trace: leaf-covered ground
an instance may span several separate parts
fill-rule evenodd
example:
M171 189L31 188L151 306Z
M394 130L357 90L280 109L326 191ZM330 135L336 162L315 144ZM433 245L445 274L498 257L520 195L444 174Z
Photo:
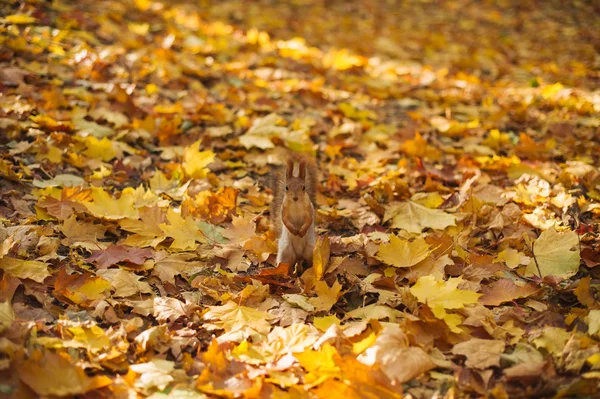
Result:
M600 374L600 169L600 9L595 1L318 1L66 1L6 0L0 6L0 394L8 397L153 398L245 397L250 398L443 398L598 397ZM318 232L315 266L297 277L274 265L276 240L269 221L270 179L278 157L285 149L315 154L319 165Z

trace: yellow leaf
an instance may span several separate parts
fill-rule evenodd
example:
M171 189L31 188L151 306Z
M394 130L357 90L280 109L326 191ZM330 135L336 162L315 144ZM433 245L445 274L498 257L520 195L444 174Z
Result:
M89 273L85 274L79 274L75 273L68 275L65 273L59 272L54 287L56 293L61 295L76 304L81 305L87 305L96 300L103 297L105 292L111 288L111 283L98 276L91 276Z
M62 162L62 150L59 148L53 145L49 144L47 147L47 151L43 152L39 152L36 156L36 160L40 161L46 159L52 163L57 164Z
M414 140L408 140L404 142L401 148L404 153L410 156L417 157L421 157L428 158L433 160L438 159L441 155L440 151L428 144L427 140L423 139L423 137L416 131Z
M222 234L225 237L229 239L231 244L237 244L244 245L245 242L254 236L255 232L255 223L251 214L247 217L243 217L233 216L232 221L233 228L224 230Z
M159 390L163 390L175 379L171 374L175 367L175 362L157 358L145 363L134 364L129 366L130 370L140 375L136 380L134 386L145 391L149 391L153 388L158 388Z
M112 379L105 376L90 377L86 375L84 369L76 365L68 354L64 353L60 353L56 354L48 352L42 355L39 351L34 351L32 355L19 366L17 372L20 379L36 393L43 396L71 396L83 394L89 391L112 384Z
M227 332L250 329L261 334L267 335L272 327L268 321L273 318L269 313L248 307L239 305L232 301L222 306L209 306L209 311L204 314L204 319L209 321L222 328Z
M432 251L429 246L421 236L411 242L400 238L395 235L391 235L389 244L384 243L380 244L377 259L378 259L387 264L397 267L409 267L418 263L427 257Z
M115 291L112 297L128 297L134 295L140 295L146 293L152 293L152 290L149 284L140 280L143 276L139 276L132 272L119 269L106 269L104 270L98 270L96 273L104 279L110 282Z
M254 147L264 149L273 148L274 145L270 138L281 137L285 137L290 130L286 127L281 126L278 124L282 123L282 119L278 114L273 113L264 117L255 119L251 127L245 134L240 137L240 143L247 149Z
M4 270L4 272L14 277L22 279L28 278L40 283L44 281L44 279L50 275L48 268L46 263L38 261L32 261L24 260L8 257L4 257L0 259L0 269Z
M319 317L314 317L313 321L313 325L317 328L322 331L326 331L330 326L334 324L341 325L341 320L339 320L336 316L330 315L329 316Z
M113 220L116 220L126 218L136 219L140 216L138 210L134 208L134 198L130 195L123 193L119 199L112 198L103 188L98 188L94 187L92 190L92 194L93 202L89 203L82 203L87 207L91 214L97 217Z
M341 291L342 287L340 283L336 280L332 286L333 287L329 287L325 281L317 281L315 285L315 292L317 293L317 297L311 298L310 297L309 302L314 306L316 311L329 311L341 295Z
M318 237L313 252L313 267L315 272L315 276L316 280L321 280L324 275L329 262L330 250L330 244L329 237L325 235L325 238L321 237Z
M135 4L138 9L142 11L145 11L149 9L152 5L152 1L150 0L135 0Z
M457 326L462 323L462 319L459 315L453 314L448 314L445 309L463 309L465 305L477 303L478 299L482 294L467 290L461 290L457 288L462 281L461 277L455 278L451 278L447 281L436 281L433 276L424 276L419 278L416 284L410 288L410 292L422 303L426 303L432 311L436 318L444 320L452 332L459 333L463 331Z
M183 167L186 174L192 178L204 178L210 170L205 167L214 161L215 155L211 150L199 151L201 140L199 140L185 149Z
M0 333L12 325L12 322L15 320L16 316L10 301L6 301L4 302L0 302Z
M169 208L167 212L167 219L170 223L169 225L162 223L159 225L165 236L173 238L174 240L169 248L176 250L191 250L196 248L196 241L200 242L204 242L205 238L194 219L189 216L184 219L173 209Z
M96 159L100 159L105 162L108 162L116 156L116 152L113 146L113 142L105 137L100 140L93 136L89 136L84 140L87 147L83 154L91 158Z
M148 33L150 26L148 23L135 23L131 22L127 24L130 31L138 35L144 36Z
M338 107L345 117L358 121L370 119L377 119L377 115L374 112L366 110L361 110L357 108L351 104L347 102L341 102Z
M431 209L435 209L439 207L444 201L444 200L438 192L432 192L430 193L417 193L412 196L411 200L424 206Z
M504 262L509 268L513 269L521 265L527 265L531 262L531 258L525 255L521 252L512 248L508 248L498 253L498 254L495 260L496 261Z
M550 229L543 232L534 243L533 251L535 256L534 261L530 262L526 270L527 275L538 275L536 260L543 277L551 275L566 278L573 276L579 270L580 262L579 240L577 233L571 231L560 233L556 231L555 227L551 227Z
M335 361L334 356L339 356L336 349L328 343L325 343L318 351L310 349L303 352L294 354L302 366L308 373L304 378L304 381L311 386L316 386L323 382L329 378L333 378L341 376L341 370Z
M83 347L93 352L97 352L110 347L111 343L110 339L106 334L103 329L96 325L89 326L84 326L70 327L66 329L72 334L72 339L78 342L79 346L77 347Z
M549 353L553 355L558 356L562 355L565 346L567 342L570 338L571 334L563 328L555 327L544 327L541 335L531 341L537 348L545 348Z
M5 23L16 24L31 24L37 21L37 18L24 14L12 14L14 15L9 15L4 18Z
M386 208L383 222L392 219L392 228L404 229L411 233L421 233L422 229L429 228L439 230L443 230L447 227L455 225L456 217L441 210L428 208L412 201L398 202L392 203Z
M600 330L600 310L590 310L588 316L586 316L585 320L588 325L588 334L591 335L596 335Z

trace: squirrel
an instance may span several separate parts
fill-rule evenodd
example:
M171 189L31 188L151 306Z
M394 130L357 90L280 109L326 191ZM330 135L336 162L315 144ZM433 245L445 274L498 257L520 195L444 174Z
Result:
M290 153L285 161L285 168L280 168L276 176L276 182L274 188L274 198L272 202L270 214L273 220L278 238L278 248L276 264L286 263L293 267L304 259L308 267L312 267L313 259L313 251L316 239L315 228L316 215L317 173L317 167L315 161L310 156L294 153Z

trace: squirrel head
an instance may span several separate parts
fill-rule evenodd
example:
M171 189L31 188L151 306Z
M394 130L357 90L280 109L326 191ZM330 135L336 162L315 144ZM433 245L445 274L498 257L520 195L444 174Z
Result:
M307 200L308 196L306 189L306 160L300 160L288 159L286 167L285 194L286 199L296 202Z

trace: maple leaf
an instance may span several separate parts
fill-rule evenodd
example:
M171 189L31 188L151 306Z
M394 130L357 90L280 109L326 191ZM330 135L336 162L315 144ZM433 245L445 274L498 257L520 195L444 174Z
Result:
M312 391L320 398L329 398L334 391L336 396L348 399L376 398L381 399L400 399L404 397L400 386L394 386L379 367L369 367L359 362L353 357L349 355L345 355L335 361L343 372L343 381L339 381L335 379L328 379Z
M529 296L538 290L535 284L531 283L519 286L510 279L502 279L493 283L486 287L482 287L483 294L479 299L479 303L488 306L497 306L502 303Z
M205 167L214 161L215 155L211 150L199 151L202 140L198 140L185 149L183 167L186 174L187 175L192 178L205 178L209 170Z
M55 293L62 296L76 304L87 305L96 300L104 297L104 292L111 288L111 283L101 277L86 273L81 274L75 273L68 276L62 268L58 274L54 285Z
M485 369L493 366L498 367L500 360L500 355L504 352L505 346L504 341L473 338L469 340L455 345L452 350L452 353L459 355L463 355L467 357L466 366L481 369Z
M377 258L378 259L387 264L397 267L409 267L418 263L427 257L432 251L429 246L421 236L412 241L402 239L395 235L391 235L389 244L382 243L379 247Z
M119 220L119 225L123 230L136 233L125 238L122 244L137 247L144 247L146 246L155 247L166 239L160 225L166 221L166 217L164 213L158 206L147 208L141 208L139 211L141 220L125 219Z
M427 353L422 349L418 347L410 347L408 338L404 332L396 325L385 326L371 347L367 348L357 359L362 363L368 365L379 365L391 381L396 381L399 383L405 383L419 376L429 370L435 367L435 364Z
M341 295L341 291L342 287L340 283L336 280L330 288L325 281L316 281L314 290L317 294L317 297L311 298L310 297L309 301L314 307L316 311L329 311L333 305L335 305Z
M205 242L206 238L196 222L189 216L184 219L174 210L170 208L167 212L167 219L170 223L169 225L162 223L159 225L165 236L173 238L174 240L171 244L170 248L174 250L191 250L196 248L196 241L201 242Z
M84 204L92 215L101 218L112 220L116 220L126 218L137 219L139 216L139 212L134 206L134 198L130 195L126 195L123 193L119 199L114 199L103 189L94 187L92 190L92 196L93 202Z
M167 281L175 285L175 275L181 275L186 276L194 273L204 268L204 264L201 262L191 262L190 260L196 256L194 254L184 253L179 253L169 254L163 251L155 253L155 262L152 274L158 276L163 281Z
M418 279L417 283L410 288L410 292L422 303L426 303L432 311L436 318L444 320L452 332L459 333L462 331L458 326L462 322L462 318L456 314L448 314L445 309L462 309L465 305L476 303L481 294L466 290L462 290L457 288L462 281L461 277L455 278L451 278L446 281L436 281L433 276L423 276Z
M60 231L67 237L60 242L66 246L82 246L89 249L97 249L98 247L97 240L104 238L107 227L101 224L83 223L85 222L77 221L76 215L71 215L63 224L60 228Z
M447 227L455 225L456 217L441 210L428 208L412 201L398 202L392 203L386 207L385 213L383 221L385 222L392 219L392 228L404 229L411 233L421 233L422 229L429 228L436 230L443 230Z
M18 374L21 380L39 395L53 395L60 396L79 395L111 384L112 380L108 377L104 376L88 377L83 369L73 364L71 357L65 353L60 353L56 354L48 352L42 353L38 351L34 351L30 358L26 360L18 366Z
M204 319L213 323L226 331L234 331L250 329L266 336L270 330L270 323L267 321L273 318L269 313L259 310L239 305L230 300L227 304L220 306L209 306L209 310L204 315Z
M96 325L67 327L66 332L72 337L72 341L64 341L63 345L66 347L78 347L85 348L93 353L96 353L102 350L109 348L111 344L111 340L105 333L103 329Z
M160 322L169 321L174 321L180 317L186 315L187 307L184 303L175 298L169 298L156 297L154 300L154 315L156 319Z
M107 162L114 158L117 154L113 146L113 142L105 137L100 140L93 136L89 136L85 138L85 142L87 149L82 153L90 158L99 159L105 162Z
M527 269L527 275L538 275L541 271L541 277L550 276L554 276L566 278L572 276L578 271L580 263L579 239L576 232L568 232L560 233L553 227L541 233L534 243L533 252L535 256L534 261L529 263ZM539 272L537 268L539 265Z
M115 297L128 297L134 295L139 295L145 293L152 293L152 290L150 286L147 282L139 281L143 277L135 275L134 273L119 269L106 269L104 270L99 270L95 273L108 281L109 281L112 287L115 291L112 295Z
M294 354L294 356L299 361L301 366L309 373L304 376L305 383L312 387L316 386L330 378L335 378L341 376L341 371L334 358L335 356L339 356L336 349L328 343L324 343L319 350L314 350L310 349L303 352Z
M46 209L49 215L53 216L60 220L65 220L72 216L74 212L78 212L82 213L86 210L85 206L79 203L73 201L65 200L59 200L52 197L48 196L38 202L37 206Z
M175 379L170 375L174 370L175 366L174 362L161 359L154 359L149 362L134 364L129 366L130 370L140 375L139 379L136 379L135 386L144 390L148 390L155 387L162 390L166 388Z
M0 260L0 268L6 273L14 277L22 279L30 279L40 283L47 277L51 275L48 271L48 266L45 262L24 260L8 257L2 257Z
M231 244L237 244L244 245L245 242L254 236L255 232L255 224L251 218L245 217L247 218L234 216L233 215L232 220L233 229L225 229L222 234L225 237L229 239Z
M240 143L247 149L254 147L264 149L273 148L274 145L271 138L284 136L288 132L288 128L278 125L283 121L279 115L273 113L261 118L256 118L252 126L245 134L240 137Z
M107 268L120 262L124 262L125 261L136 265L140 265L144 263L146 259L152 258L152 251L148 248L138 248L121 245L112 245L103 250L93 251L91 256L86 259L87 261L95 264L100 268Z

